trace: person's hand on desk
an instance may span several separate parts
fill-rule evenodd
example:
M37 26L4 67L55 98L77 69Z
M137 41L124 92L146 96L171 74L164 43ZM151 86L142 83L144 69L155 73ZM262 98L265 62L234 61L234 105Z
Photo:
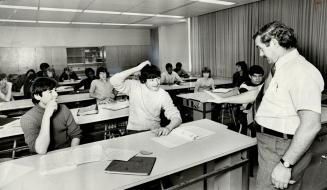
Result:
M160 128L152 130L152 131L155 135L156 136L164 136L168 135L171 131L172 130L167 127L160 127Z

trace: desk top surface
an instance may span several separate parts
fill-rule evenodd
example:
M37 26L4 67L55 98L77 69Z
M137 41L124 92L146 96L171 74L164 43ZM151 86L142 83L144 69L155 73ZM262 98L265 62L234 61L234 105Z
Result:
M106 105L99 105L99 113L97 114L87 115L81 116L77 116L78 108L72 109L70 109L74 118L75 122L80 125L105 121L111 120L119 118L126 117L129 115L129 107L121 109L115 111L102 108ZM0 128L0 139L3 138L11 137L21 135L23 135L23 132L21 128L19 120L10 123Z
M207 129L215 132L215 134L199 140L191 142L175 148L169 149L151 140L154 135L152 132L146 132L87 144L80 146L91 146L95 144L99 144L104 148L115 148L137 150L144 150L153 152L152 157L156 157L157 159L150 176L144 176L112 174L105 173L104 170L110 162L108 161L101 161L80 165L75 169L57 174L42 176L38 172L41 155L36 155L7 162L35 168L34 170L2 188L5 189L19 189L23 190L28 189L39 190L43 189L52 190L67 190L116 189L124 189L136 186L178 172L233 153L243 150L256 144L256 140L252 138L242 135L227 129L224 125L205 119L188 123L182 125L194 125L199 127L203 127Z
M58 82L58 86L72 85L77 84L82 80L66 80L62 82Z
M195 86L195 82L185 82L178 85L177 84L171 85L161 85L159 86L165 90L176 90L183 89L194 88ZM218 78L214 79L215 86L216 85L221 85L228 84L232 83L232 79L226 78Z
M0 111L4 111L15 110L30 108L34 106L31 99L20 99L22 100L18 100L7 102L1 102L0 105ZM89 93L80 93L78 94L72 94L62 95L58 96L58 102L61 103L66 103L82 101L94 99L90 97Z

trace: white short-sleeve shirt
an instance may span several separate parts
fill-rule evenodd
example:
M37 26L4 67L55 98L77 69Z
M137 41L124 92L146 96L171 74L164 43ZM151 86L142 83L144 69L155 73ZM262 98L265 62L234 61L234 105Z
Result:
M300 119L297 112L300 110L310 110L321 114L321 93L324 88L324 81L319 71L309 62L305 58L299 54L297 50L295 49L280 58L276 63L276 71L273 78L271 80L260 105L256 115L256 119L257 123L264 127L280 132L288 134L294 134L300 123Z

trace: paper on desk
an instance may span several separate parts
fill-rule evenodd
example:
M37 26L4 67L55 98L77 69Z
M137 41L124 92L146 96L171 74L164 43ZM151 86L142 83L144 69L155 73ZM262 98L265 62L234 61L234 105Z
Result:
M87 147L78 147L61 151L58 151L53 153L49 153L46 155L40 157L40 174L43 175L48 175L57 173L73 169L77 167L77 165L91 162L100 161L102 158L102 147L99 145L93 145L95 146Z
M102 158L103 153L102 148L100 145L94 145L90 147L77 147L73 149L72 154L74 164L78 164L77 165L86 163L100 161Z
M211 135L215 133L215 132L202 128L194 126L182 126L175 129L168 135L167 136L153 137L152 140L156 142L169 148L173 148L184 144L193 141L198 140Z
M231 88L220 88L212 90L212 92L219 93L224 93L228 92L232 90Z
M30 171L34 170L34 168L8 162L3 162L5 163L0 164L0 189L6 185L14 181L25 174L30 172Z
M115 102L103 104L100 105L100 108L112 110L118 110L129 107L129 101L115 101Z
M135 156L135 155L139 153L139 151L123 149L107 148L106 148L104 152L105 152L106 160L118 160L127 161L131 158Z
M0 132L0 138L2 138L10 136L23 134L23 132L20 126L20 120L18 119L16 120L15 120L2 126L1 125Z

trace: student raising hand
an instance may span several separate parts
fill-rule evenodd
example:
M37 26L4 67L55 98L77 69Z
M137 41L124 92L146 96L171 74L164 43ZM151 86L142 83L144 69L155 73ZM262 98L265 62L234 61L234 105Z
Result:
M145 61L141 63L137 66L138 70L139 71L143 69L146 65L150 65L149 66L151 65L150 61L146 60L148 61Z

